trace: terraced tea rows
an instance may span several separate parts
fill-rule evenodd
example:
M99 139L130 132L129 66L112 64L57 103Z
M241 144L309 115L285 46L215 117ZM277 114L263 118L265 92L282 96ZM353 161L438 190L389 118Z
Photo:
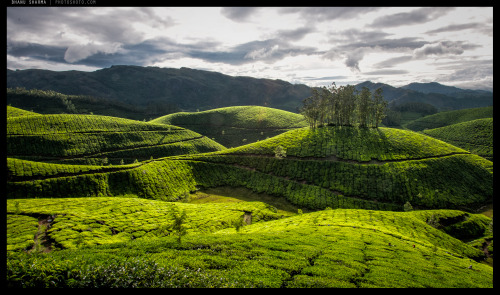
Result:
M421 131L427 129L432 129L446 126L478 119L489 118L493 118L493 107L491 106L489 107L475 108L441 112L431 115L420 118L409 123L404 127L414 131Z
M493 162L493 118L486 118L484 119L479 119L450 125L443 127L432 129L424 130L423 133L469 151Z
M223 146L195 132L174 126L168 126L161 124L154 124L112 117L89 115L66 115L50 115L14 117L8 118L7 127L7 156L19 158L80 164L116 164L131 163L135 160L144 160L153 157L161 157L186 153L196 153L223 150Z
M417 208L449 208L469 210L486 204L492 200L492 174L489 170L491 162L463 150L428 137L407 131L385 128L369 130L363 136L365 145L356 140L348 130L340 131L332 126L317 132L306 129L291 131L274 138L242 147L219 152L163 158L136 166L115 167L111 170L96 170L80 174L65 174L63 170L70 168L52 164L41 170L61 172L45 174L39 173L23 174L24 167L36 166L27 162L9 161L9 176L8 189L12 198L33 197L108 196L132 193L145 198L168 200L176 200L202 187L217 187L222 186L245 187L254 191L284 197L293 204L312 209L337 208L360 208L384 210L402 210L404 204L409 203ZM273 153L277 146L286 147L286 158L276 158Z

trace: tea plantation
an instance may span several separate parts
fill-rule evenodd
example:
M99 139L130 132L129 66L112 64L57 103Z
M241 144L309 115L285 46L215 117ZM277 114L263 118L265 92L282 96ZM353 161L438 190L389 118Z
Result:
M6 196L7 260L7 286L12 287L334 287L360 288L371 287L493 287L493 223L491 218L477 213L479 208L493 203L493 163L467 150L420 133L390 128L326 127L311 129L298 123L270 138L228 149L206 136L178 126L93 115L41 115L8 108L7 131L7 192ZM190 203L190 199L201 192L216 188L241 189L281 201L270 204L260 200L255 201ZM277 115L263 116L270 109L249 107L253 112L240 112L249 119L235 119L235 122L270 122L276 126L283 119ZM298 212L290 213L274 207L289 202ZM200 124L210 128L204 117L199 116ZM282 121L291 122L288 116Z
M136 160L149 160L152 156L161 157L186 153L196 153L214 151L224 149L224 147L210 139L192 131L174 126L159 124L155 124L119 118L95 115L56 114L58 115L16 116L9 116L7 120L7 157L12 157L44 161L52 161L76 164L93 164L98 165L131 163Z

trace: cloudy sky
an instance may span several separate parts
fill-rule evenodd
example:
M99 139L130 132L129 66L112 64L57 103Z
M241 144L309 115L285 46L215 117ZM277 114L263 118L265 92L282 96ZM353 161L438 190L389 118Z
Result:
M314 86L330 84L335 81L337 85L354 84L366 81L386 83L397 87L413 82L435 82L464 88L493 90L493 7L259 7L135 7L131 8L77 7L7 7L7 68L12 69L37 68L61 71L72 70L93 71L113 65L132 65L174 68L185 67L220 72L227 75L277 79Z

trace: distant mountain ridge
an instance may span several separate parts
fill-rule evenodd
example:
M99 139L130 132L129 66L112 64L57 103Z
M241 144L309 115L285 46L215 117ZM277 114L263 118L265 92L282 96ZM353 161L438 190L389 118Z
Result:
M475 94L479 95L484 94L491 94L491 91L479 90L463 89L452 86L447 86L436 82L424 83L414 82L399 88L412 90L417 91L424 93L436 93L448 95L462 95L466 93L469 94Z
M71 71L59 72L44 70L25 70L15 71L7 70L7 88L23 87L27 89L53 90L64 94L79 95L87 95L109 99L114 99L134 106L160 103L177 105L180 109L188 111L205 110L229 106L257 105L277 108L290 111L295 111L300 102L311 94L310 88L305 85L295 85L281 80L261 79L240 76L234 77L215 72L183 68L178 69L166 68L129 66L112 66L112 67L90 72Z
M378 88L382 88L384 97L390 104L395 106L410 102L420 102L429 104L434 106L441 111L491 106L493 103L493 93L482 90L466 90L451 86L446 86L436 82L426 83L412 83L398 88L387 84L365 81L354 86L360 91L362 87L366 87L372 91Z
M183 68L178 69L170 68L127 66L120 65L91 72L75 71L56 71L32 69L14 71L7 69L7 88L23 87L29 89L51 90L68 95L85 95L114 100L133 106L141 106L154 105L160 107L174 106L185 111L208 110L222 107L251 105L264 106L295 112L302 104L302 100L310 96L312 88L302 84L292 84L286 81L238 76L231 76L216 72ZM395 105L411 102L424 102L433 105L440 110L451 110L489 106L493 103L493 92L474 90L465 90L436 83L412 83L399 88L386 84L367 81L355 85L358 90L364 86L373 91L381 86L386 100Z

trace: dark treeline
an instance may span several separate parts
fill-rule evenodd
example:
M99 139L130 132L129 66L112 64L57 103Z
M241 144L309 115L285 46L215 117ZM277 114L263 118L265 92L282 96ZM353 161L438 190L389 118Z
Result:
M113 99L86 95L69 95L60 93L52 90L28 89L20 87L16 88L7 88L7 103L12 106L23 109L43 114L54 114L58 113L79 114L90 114L103 115L127 118L137 120L144 120L173 113L180 111L178 105L159 100L150 100L141 106L139 106Z
M378 127L380 123L385 116L387 106L387 102L383 97L381 88L376 89L373 95L368 88L363 87L361 91L356 90L354 85L349 85L337 87L334 82L330 88L324 87L312 90L312 96L303 100L303 105L300 111L306 118L311 128L319 127L324 125L345 126L374 127Z

